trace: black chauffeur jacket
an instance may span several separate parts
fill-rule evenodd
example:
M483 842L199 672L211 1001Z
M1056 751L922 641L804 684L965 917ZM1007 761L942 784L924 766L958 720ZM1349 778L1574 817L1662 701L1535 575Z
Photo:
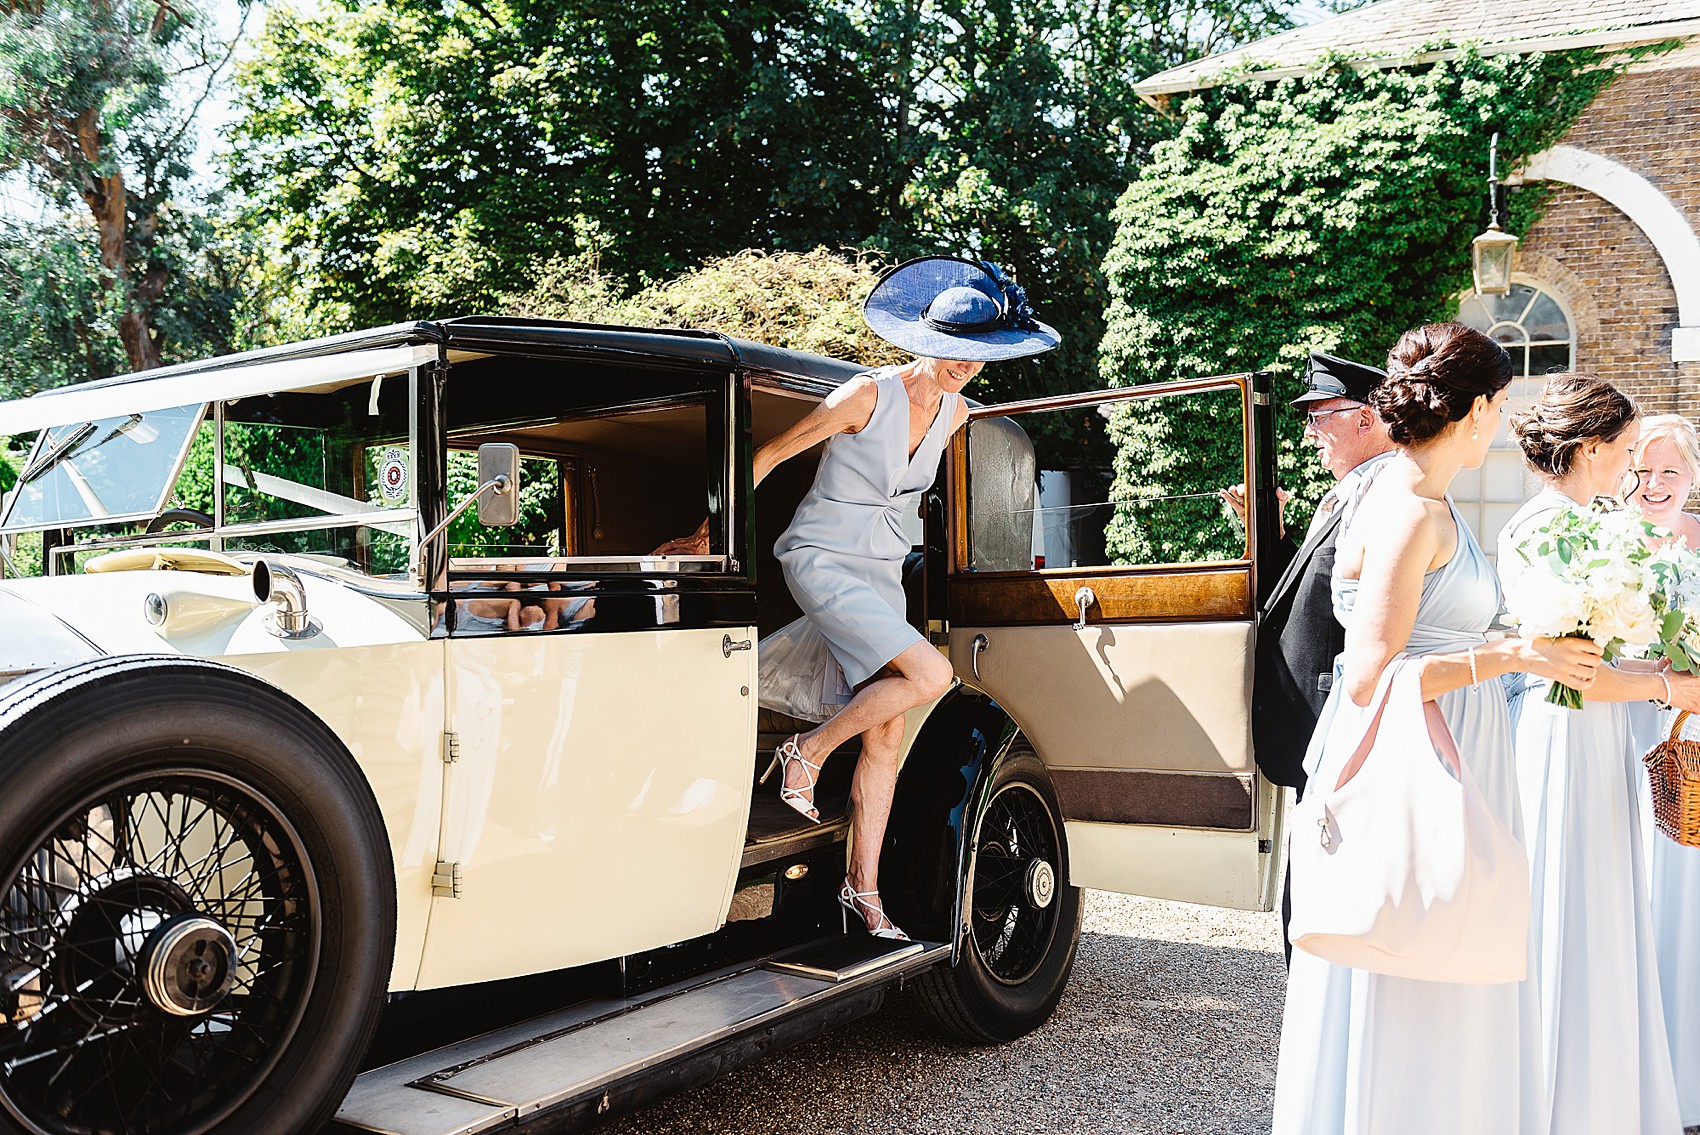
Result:
M1331 686L1335 660L1344 648L1345 631L1333 614L1331 583L1337 540L1346 508L1331 513L1300 548L1288 536L1282 540L1286 555L1291 556L1265 600L1259 621L1254 665L1252 733L1255 760L1263 774L1274 783L1303 790L1305 779L1302 761Z

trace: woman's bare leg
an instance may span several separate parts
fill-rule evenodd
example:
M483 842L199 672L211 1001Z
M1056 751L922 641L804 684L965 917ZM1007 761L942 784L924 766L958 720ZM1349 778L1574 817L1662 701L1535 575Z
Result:
M803 757L815 765L822 765L833 750L853 737L900 718L911 709L936 699L949 689L953 676L950 665L935 647L924 642L913 644L888 664L895 674L867 683L837 715L797 739ZM785 784L796 789L806 789L810 772L792 761L785 768Z
M852 850L846 880L856 892L877 892L879 885L879 858L893 800L905 719L900 715L862 733L862 750L853 779L851 795ZM879 918L862 908L861 912L869 928L873 929Z

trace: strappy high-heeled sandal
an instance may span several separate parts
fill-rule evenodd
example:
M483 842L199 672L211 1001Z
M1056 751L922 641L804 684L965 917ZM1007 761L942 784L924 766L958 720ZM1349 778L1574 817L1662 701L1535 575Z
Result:
M803 757L797 744L798 734L791 737L776 748L773 759L758 783L765 784L776 768L782 770L779 796L781 801L815 824L822 822L813 797L822 765L816 764ZM808 776L808 782L799 788L787 784L785 774L791 761L802 766Z
M875 916L874 925L866 931L873 937L901 941L910 941L909 936L892 922L879 902L867 900L878 898L879 891L856 892L846 878L838 896L838 901L850 913L854 914L866 927L866 916L863 909Z

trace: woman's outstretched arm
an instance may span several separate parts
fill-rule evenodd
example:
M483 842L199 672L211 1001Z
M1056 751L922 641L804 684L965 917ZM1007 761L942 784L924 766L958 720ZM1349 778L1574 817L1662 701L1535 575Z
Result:
M1408 645L1421 595L1423 578L1440 551L1441 537L1438 502L1433 508L1411 497L1360 515L1359 523L1371 525L1364 541L1360 589L1343 656L1345 689L1355 704L1367 705L1386 665ZM1508 638L1463 651L1425 656L1420 660L1421 690L1425 700L1512 672L1531 672L1584 691L1590 687L1599 671L1601 648L1591 640L1571 638Z
M1374 511L1360 510L1358 533L1362 533L1362 559L1356 603L1346 631L1342 674L1348 696L1360 707L1368 704L1385 667L1409 642L1421 596L1423 578L1439 551L1440 534L1430 510L1419 497L1379 494Z
M867 425L876 407L878 395L875 380L868 376L859 376L838 387L794 424L757 448L752 460L754 485L758 486L780 464L837 434L858 432ZM701 554L707 550L709 518L705 518L701 525L689 536L668 541L655 550L654 555Z

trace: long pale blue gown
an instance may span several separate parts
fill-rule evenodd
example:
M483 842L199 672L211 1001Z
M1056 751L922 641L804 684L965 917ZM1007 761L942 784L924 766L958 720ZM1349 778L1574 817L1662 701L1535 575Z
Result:
M1638 761L1637 777L1647 858L1651 915L1659 975L1659 988L1672 1061L1681 1121L1688 1126L1700 1125L1700 849L1680 845L1657 831L1651 816L1650 782L1645 766ZM1676 712L1651 703L1633 703L1628 706L1638 755L1669 738ZM1691 717L1682 735L1691 740L1700 739L1700 725Z
M1288 980L1274 1104L1274 1135L1534 1135L1539 1103L1537 1006L1529 983L1454 984L1397 978L1334 965L1295 949ZM1494 570L1456 509L1457 547L1449 562L1425 575L1407 655L1450 653L1481 644L1501 605ZM1521 829L1504 686L1496 679L1445 693L1436 701L1490 808L1516 833ZM1362 713L1337 682L1324 708L1305 764L1312 773L1322 759L1322 743L1336 714ZM1336 616L1349 626L1360 584L1335 574L1333 589Z
M913 455L909 453L910 401L896 368L874 372L877 401L868 423L855 434L841 433L829 438L812 486L774 547L790 590L803 612L821 632L851 687L863 682L923 637L907 620L901 568L911 546L902 528L902 515L916 511L923 493L932 483L962 397L945 393L935 418Z
M1521 802L1531 860L1531 982L1540 994L1543 1135L1680 1135L1676 1093L1660 995L1648 886L1637 749L1629 704L1588 701L1577 711L1547 703L1548 680L1517 674L1510 700ZM1525 503L1500 534L1498 560L1504 589L1512 593L1526 565L1515 549L1572 500L1549 488Z

